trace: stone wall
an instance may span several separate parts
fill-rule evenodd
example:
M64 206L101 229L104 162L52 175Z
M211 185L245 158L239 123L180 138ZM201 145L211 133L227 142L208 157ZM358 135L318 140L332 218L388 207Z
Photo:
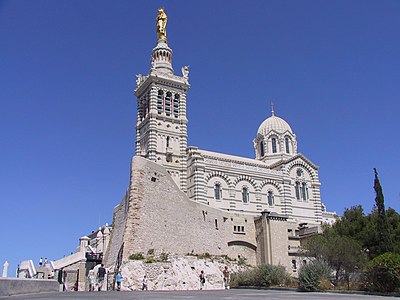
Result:
M108 246L104 257L109 261L112 261L114 265L117 260L118 254L120 250L123 243L123 239L124 237L127 213L128 203L129 198L128 197L128 193L126 193L121 202L121 203L114 208L113 221L113 227L112 232Z
M177 186L171 177L162 166L140 157L133 157L131 167L131 179L128 191L128 201L123 200L115 209L113 227L109 250L106 255L105 262L107 266L115 265L119 249L123 246L123 262L128 261L129 255L139 252L146 254L149 250L154 249L155 253L170 253L182 255L189 253L197 254L208 253L215 255L227 255L233 258L238 258L238 255L245 256L250 264L256 264L255 251L256 247L254 219L252 215L230 213L216 209L204 204L191 201ZM127 209L123 206L128 205Z
M59 284L56 280L42 279L33 279L11 278L0 278L0 296L8 296L26 294L40 293L49 292L58 292L59 288Z

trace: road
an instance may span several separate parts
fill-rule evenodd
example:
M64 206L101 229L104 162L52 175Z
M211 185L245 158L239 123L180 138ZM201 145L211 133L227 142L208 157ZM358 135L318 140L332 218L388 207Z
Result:
M4 297L0 297L0 299L17 300L29 300L78 299L90 299L107 300L111 299L116 300L179 300L185 299L198 300L212 300L216 299L227 300L252 300L257 299L280 300L284 299L297 300L354 300L395 299L392 297L376 296L370 295L348 294L326 293L303 293L294 291L276 290L262 290L240 289L234 289L230 290L176 291L150 291L118 292L114 291L106 292L75 292L53 293L31 295Z

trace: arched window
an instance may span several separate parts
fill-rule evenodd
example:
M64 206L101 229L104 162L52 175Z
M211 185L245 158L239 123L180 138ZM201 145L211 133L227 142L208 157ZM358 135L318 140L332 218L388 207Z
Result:
M163 100L164 92L161 90L158 91L157 104L157 110L158 114L161 114L163 111Z
M262 141L260 143L260 155L262 158L265 154L264 149L264 145Z
M296 198L298 200L300 200L301 191L301 187L299 182L296 182L295 188Z
M268 205L272 206L273 204L274 206L274 196L272 191L268 191L268 195L267 197L268 201Z
M180 97L179 94L175 94L173 106L174 116L175 117L177 118L179 114L179 101Z
M276 138L272 138L272 153L277 153L277 143Z
M289 154L290 152L289 143L289 139L287 136L285 139L285 143L286 153Z
M171 92L167 92L166 94L165 101L165 111L167 116L170 116L171 112L171 102L172 94Z
M305 182L303 182L302 185L302 197L304 201L308 200L308 190L307 186Z
M249 201L249 192L247 187L243 187L242 190L242 199L243 203L248 203Z
M216 183L214 187L214 195L216 200L221 200L222 196L222 192L221 185L218 183Z

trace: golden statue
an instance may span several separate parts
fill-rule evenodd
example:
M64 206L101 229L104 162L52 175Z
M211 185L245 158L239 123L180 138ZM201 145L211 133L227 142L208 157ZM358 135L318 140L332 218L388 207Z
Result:
M156 28L158 40L166 40L166 32L167 16L163 8L159 8L158 10L158 14L156 20Z

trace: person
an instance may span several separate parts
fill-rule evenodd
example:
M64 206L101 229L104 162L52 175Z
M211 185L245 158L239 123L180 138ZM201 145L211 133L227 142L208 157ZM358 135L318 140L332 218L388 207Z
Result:
M63 285L63 276L62 272L63 272L61 268L58 272L58 282L60 286ZM64 291L64 286L63 289Z
M67 273L65 270L62 272L63 284L63 291L68 291L67 278Z
M41 267L43 264L43 258L41 257L39 261L39 266Z
M104 267L104 264L101 264L101 266L98 270L98 291L101 291L104 280L105 275L106 271Z
M117 286L117 291L120 291L121 287L122 278L123 278L120 271L119 271L116 278Z
M200 281L200 289L201 291L204 287L205 281L205 275L203 270L202 270L199 277Z
M146 275L145 274L142 282L142 290L146 290L147 292L148 288L148 280Z
M46 257L44 260L44 265L45 267L48 263L48 259Z
M230 273L227 266L226 265L223 271L223 275L224 287L225 289L229 289Z
M95 274L93 269L92 269L90 270L89 270L88 274L89 290L90 291L94 291L96 281Z

